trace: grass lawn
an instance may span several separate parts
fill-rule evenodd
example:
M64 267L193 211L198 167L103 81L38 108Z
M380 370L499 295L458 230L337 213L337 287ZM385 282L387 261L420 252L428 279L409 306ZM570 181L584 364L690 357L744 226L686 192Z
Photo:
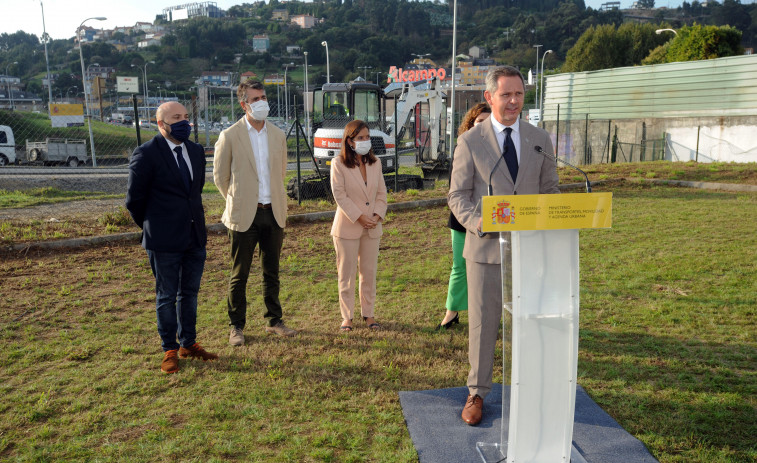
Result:
M229 347L225 296L229 271L227 236L211 234L198 314L198 341L221 356L218 362L181 361L181 372L166 376L158 371L162 354L155 326L154 283L144 251L137 243L66 250L3 253L0 266L0 461L411 462L418 460L402 416L397 391L463 386L467 376L467 315L456 328L439 334L432 329L443 317L451 255L446 206L389 214L380 248L376 317L386 329L373 333L357 320L355 332L340 334L335 261L329 221L288 226L281 263L281 295L286 323L302 332L292 339L274 338L263 333L261 282L257 258L251 274L246 346ZM593 190L614 192L613 229L581 231L581 319L578 382L601 407L648 447L659 462L757 462L757 288L757 193L722 192L631 182L609 182ZM501 372L495 371L495 382L502 382Z

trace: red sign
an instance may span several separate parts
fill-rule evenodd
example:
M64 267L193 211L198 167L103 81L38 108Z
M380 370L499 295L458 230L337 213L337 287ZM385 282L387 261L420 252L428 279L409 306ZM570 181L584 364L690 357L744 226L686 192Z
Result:
M387 83L398 82L411 82L423 80L430 80L436 78L443 81L446 77L446 72L444 68L434 69L412 70L404 70L395 66L391 66L389 71Z

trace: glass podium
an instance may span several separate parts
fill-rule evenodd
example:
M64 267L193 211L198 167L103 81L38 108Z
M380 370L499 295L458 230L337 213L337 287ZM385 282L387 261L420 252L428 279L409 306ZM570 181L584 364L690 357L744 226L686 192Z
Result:
M608 228L610 223L611 193L579 194L582 198L578 204L573 203L575 195L532 195L497 197L489 204L484 203L483 211L492 211L493 227L483 226L484 231L498 230L502 267L503 383L510 383L509 395L503 384L501 431L499 442L477 442L476 448L483 462L532 463L584 463L585 459L572 445L577 373L579 318L579 228ZM555 202L574 211L584 211L591 224L570 224L558 219L561 215L548 213ZM510 233L502 231L505 226L516 222L517 212L534 208L545 211L543 222L531 223L521 219ZM586 197L596 195L601 205L586 206ZM510 217L509 223L496 227L497 217ZM527 196L533 196L536 206L518 204L528 200ZM597 219L600 209L604 217Z

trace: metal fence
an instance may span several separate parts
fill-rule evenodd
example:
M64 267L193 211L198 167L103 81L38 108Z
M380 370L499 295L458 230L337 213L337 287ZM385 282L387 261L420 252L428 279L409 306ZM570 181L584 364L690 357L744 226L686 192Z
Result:
M123 98L103 106L93 104L91 117L83 116L82 106L78 104L78 114L60 114L56 111L68 111L77 106L52 106L53 116L35 111L12 111L0 108L0 125L9 127L15 143L15 162L21 164L51 164L59 161L31 158L27 143L43 142L49 139L55 139L82 142L86 145L87 165L113 165L127 163L130 155L137 146L147 141L158 133L155 112L160 103L167 101L178 101L188 109L190 120L194 125L192 140L206 147L207 152L211 153L221 131L229 127L241 117L243 112L236 98L220 96L201 106L198 99L182 100L174 99L150 100L150 105L143 104L141 98ZM285 107L272 102L270 122L288 131L294 121L285 119ZM292 161L296 159L296 147L292 146L289 155ZM290 114L294 115L294 108L289 106Z
M625 162L639 162L665 159L665 144L663 134L652 133L648 134L647 121L639 120L630 120L616 121L604 119L591 119L588 113L584 119L572 120L545 121L540 125L553 135L556 153L561 157L572 163L586 165L591 164Z

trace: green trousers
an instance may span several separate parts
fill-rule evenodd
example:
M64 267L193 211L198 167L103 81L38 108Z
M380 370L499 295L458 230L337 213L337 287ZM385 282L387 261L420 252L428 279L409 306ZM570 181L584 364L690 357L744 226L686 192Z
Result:
M463 254L466 233L454 230L451 230L453 257L453 263L450 275L448 289L448 294L446 304L446 309L452 311L466 311L468 307L468 295L467 280L466 263Z

